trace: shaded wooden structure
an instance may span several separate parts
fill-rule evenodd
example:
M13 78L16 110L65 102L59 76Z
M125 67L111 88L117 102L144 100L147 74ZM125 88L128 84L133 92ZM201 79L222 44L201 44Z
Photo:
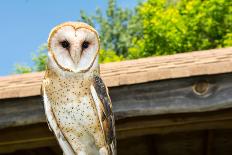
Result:
M118 141L118 155L144 155L148 154L165 155L223 155L232 154L232 48L219 49L179 54L168 56L146 58L135 60L105 64L101 65L101 73L104 80L109 87L116 118L116 129ZM0 78L0 154L19 155L61 154L60 150L53 136L46 125L40 93L40 86L43 73L31 73L33 74L16 75Z

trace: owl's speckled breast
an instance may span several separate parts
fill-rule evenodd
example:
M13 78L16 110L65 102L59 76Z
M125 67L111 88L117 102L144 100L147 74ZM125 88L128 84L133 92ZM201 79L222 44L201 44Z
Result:
M96 142L98 148L104 145L103 136L100 125L99 120L93 99L91 94L90 87L91 83L92 85L92 80L91 76L87 77L82 77L78 76L74 77L68 77L62 78L57 76L49 79L49 84L45 87L48 99L51 103L52 109L59 125L65 136L73 146L76 150L85 146L81 146L86 143L86 139L90 140L92 135L92 140Z

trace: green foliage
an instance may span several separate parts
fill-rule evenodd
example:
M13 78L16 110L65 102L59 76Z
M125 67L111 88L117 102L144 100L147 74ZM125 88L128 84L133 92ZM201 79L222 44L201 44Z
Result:
M124 9L116 5L116 0L108 0L108 7L105 14L99 9L97 9L95 15L87 16L85 12L81 11L81 20L97 28L101 40L100 61L102 63L117 61L121 61L125 59L132 59L156 55L164 55L199 50L232 46L232 0L149 0L139 3L137 7L134 10ZM16 65L15 70L16 73L24 73L34 71L40 71L45 69L47 57L46 53L47 50L46 45L42 45L32 59L34 63L34 67L30 67L21 65Z
M96 14L92 16L87 16L85 12L81 11L81 20L95 27L99 28L98 30L101 42L101 48L105 50L104 54L108 52L106 51L115 51L117 55L122 55L126 57L128 53L128 48L131 47L131 42L134 35L135 34L131 31L131 27L136 26L131 23L128 22L130 22L134 12L128 9L121 9L123 8L117 6L115 0L108 0L108 6L105 14L103 15L102 11L99 9L96 10Z
M42 45L41 45L37 51L37 54L33 54L32 60L34 63L35 64L33 70L36 71L42 71L46 69L47 59L47 46L48 45L44 44Z
M34 52L32 56L32 60L34 64L33 66L35 67L31 67L26 65L16 64L15 66L15 70L14 72L18 74L28 73L30 72L37 71L41 71L45 70L47 62L47 46L46 44L42 44L35 53Z
M223 38L223 46L227 47L232 46L232 33L227 33Z
M32 72L32 68L28 66L19 64L16 64L14 70L16 71L13 71L17 74L21 74L28 73Z
M104 63L113 62L120 61L124 60L123 56L118 56L115 52L111 50L107 51L102 49L101 51L100 49L100 54L99 61L100 63Z
M220 47L231 46L232 44L231 37L232 39L232 1L226 0L208 0L204 1L198 0L181 0L177 1L159 0L148 0L142 4L137 7L137 12L136 16L139 17L141 24L142 22L141 36L133 39L133 47L129 48L129 54L128 58L136 58L149 56L154 55L163 55L184 52L207 49L215 48Z

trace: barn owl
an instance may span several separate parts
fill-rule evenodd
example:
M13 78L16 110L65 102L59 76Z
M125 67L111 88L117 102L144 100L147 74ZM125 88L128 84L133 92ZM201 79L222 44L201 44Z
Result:
M99 75L99 66L98 61L100 44L99 46L99 38L95 29L85 23L75 22L67 22L55 27L51 32L48 39L48 64L44 79L42 83L42 91L44 102L44 107L47 121L65 155L116 155L116 147L115 130L114 117L112 111L112 104L108 94L107 88Z

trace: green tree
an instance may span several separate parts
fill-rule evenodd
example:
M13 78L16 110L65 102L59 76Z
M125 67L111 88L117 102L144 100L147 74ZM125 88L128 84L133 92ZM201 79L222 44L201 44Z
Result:
M120 61L126 59L132 59L156 55L163 55L200 50L232 46L232 1L228 0L157 0L148 0L138 4L138 5L134 10L124 9L116 5L116 0L108 0L108 7L105 14L99 9L96 10L96 14L88 17L85 12L81 11L81 20L97 28L101 39L100 62L102 63L116 61ZM15 70L18 73L24 73L34 71L39 71L44 70L47 58L47 50L46 45L43 45L33 56L34 67L32 67L21 65L16 65Z
M106 11L106 16L102 13L100 9L96 9L96 15L88 17L85 12L81 10L81 20L95 27L99 27L99 30L98 30L101 41L100 59L99 60L100 63L119 61L123 60L127 55L128 48L131 46L131 42L132 36L131 27L136 26L128 23L132 17L133 13L130 9L123 9L117 6L115 0L108 0L108 7ZM34 63L33 67L28 66L19 64L15 65L15 73L26 73L34 71L40 71L45 70L47 57L47 48L45 44L44 44L39 47L36 53L32 55L32 60Z
M138 25L131 20L131 19L134 14L132 10L127 9L123 9L120 7L116 5L116 1L114 0L108 0L108 6L105 14L104 15L100 9L96 9L96 14L91 16L87 16L85 12L81 10L81 20L93 26L98 28L98 31L100 36L101 44L101 48L106 51L105 52L106 54L108 50L112 55L113 50L119 56L127 57L128 53L128 48L132 47L131 46L131 42L136 33L133 32L133 27L137 26L138 29Z
M31 67L26 65L16 64L14 70L15 73L17 74L21 74L28 73L32 72L32 68Z
M32 59L33 63L33 67L31 67L27 65L16 64L15 67L14 72L18 74L27 73L35 71L41 71L45 70L47 62L47 46L46 44L42 44L34 54L33 52Z
M102 49L101 51L100 49L100 53L99 62L102 63L115 62L124 60L124 58L121 54L121 56L116 55L116 53L114 51L110 50L107 51Z
M129 50L129 58L136 58L149 56L154 55L163 55L184 52L207 49L220 47L231 46L232 44L231 38L232 28L232 1L226 0L208 0L204 1L200 0L181 0L177 1L159 0L148 0L138 6L136 14L137 18L139 18L142 23L142 36L133 39L133 46Z

